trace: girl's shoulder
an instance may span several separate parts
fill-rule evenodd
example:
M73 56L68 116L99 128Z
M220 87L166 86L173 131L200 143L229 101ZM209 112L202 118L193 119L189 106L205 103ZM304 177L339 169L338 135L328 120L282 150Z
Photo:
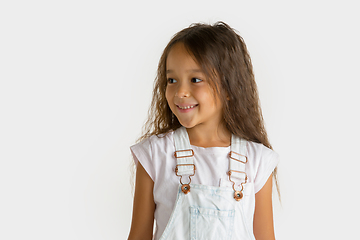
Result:
M270 175L275 169L279 162L279 154L273 150L267 147L260 143L248 141L247 147L248 153L248 170L250 174L249 176L251 181L255 183L254 187L255 193L259 191L265 183Z
M267 147L261 143L254 142L250 141L248 141L247 146L248 152L255 156L267 156L278 155L275 151Z
M165 143L169 141L173 142L173 131L168 131L170 132L155 135L155 134L148 137L144 139L138 143L136 144L140 144L148 142L149 143L154 144L158 144Z
M162 172L162 163L168 159L168 157L172 157L174 152L173 133L169 131L168 133L150 136L135 144L130 147L130 149L133 155L133 159L136 166L139 161L143 167L154 182L158 179L158 174Z
M130 147L132 149L148 149L150 150L154 148L165 148L172 145L173 147L174 143L173 136L173 131L169 131L169 132L161 134L156 135L152 135L135 144Z

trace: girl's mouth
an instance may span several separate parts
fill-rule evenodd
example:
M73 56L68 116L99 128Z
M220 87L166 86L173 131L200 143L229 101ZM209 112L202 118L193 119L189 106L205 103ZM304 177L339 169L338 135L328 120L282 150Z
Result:
M195 108L195 107L199 105L197 104L193 105L183 106L176 105L178 109L183 110L187 110Z

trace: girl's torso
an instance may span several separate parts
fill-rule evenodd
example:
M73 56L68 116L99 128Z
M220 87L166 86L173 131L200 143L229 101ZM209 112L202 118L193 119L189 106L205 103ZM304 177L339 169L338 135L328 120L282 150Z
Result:
M179 182L179 177L175 175L176 159L174 155L175 149L173 136L173 132L160 136L153 136L131 147L132 152L135 157L135 161L139 161L147 172L154 182L154 199L156 206L155 214L156 228L155 239L159 239L163 232L170 218L172 212L174 208L178 192ZM252 223L255 204L255 193L261 189L277 164L278 160L278 155L274 152L261 144L248 141L247 146L248 163L246 165L246 171L248 178L243 198L244 214L248 222ZM204 148L195 146L191 146L194 152L196 169L196 174L191 179L191 183L195 184L232 189L232 185L227 174L229 170L229 157L230 147L220 147Z

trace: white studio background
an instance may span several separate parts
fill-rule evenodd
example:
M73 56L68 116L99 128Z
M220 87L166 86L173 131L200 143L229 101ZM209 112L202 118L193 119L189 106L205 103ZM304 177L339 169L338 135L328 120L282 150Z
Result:
M129 165L131 160L129 148L140 135L150 102L153 81L161 52L173 34L194 22L213 23L221 19L240 32L248 46L253 62L267 129L273 147L280 155L279 176L282 198L282 206L277 199L273 204L277 240L298 239L359 239L358 224L360 196L355 193L359 179L358 170L360 157L357 151L359 142L359 75L360 38L358 29L360 20L356 1L158 1L14 1L0 2L0 239L64 239L71 240L126 239L130 228L132 205Z

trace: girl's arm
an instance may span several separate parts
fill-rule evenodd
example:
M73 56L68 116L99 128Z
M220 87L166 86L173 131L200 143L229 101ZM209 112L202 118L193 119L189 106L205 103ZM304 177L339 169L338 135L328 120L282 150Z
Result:
M128 240L151 240L153 235L154 213L155 209L155 205L153 195L153 188L154 184L152 180L140 163L138 161L136 174L135 193L133 207L133 211L132 222Z
M272 175L271 175L261 190L255 194L255 208L253 228L254 233L256 240L275 240L274 228L273 224L272 193Z

